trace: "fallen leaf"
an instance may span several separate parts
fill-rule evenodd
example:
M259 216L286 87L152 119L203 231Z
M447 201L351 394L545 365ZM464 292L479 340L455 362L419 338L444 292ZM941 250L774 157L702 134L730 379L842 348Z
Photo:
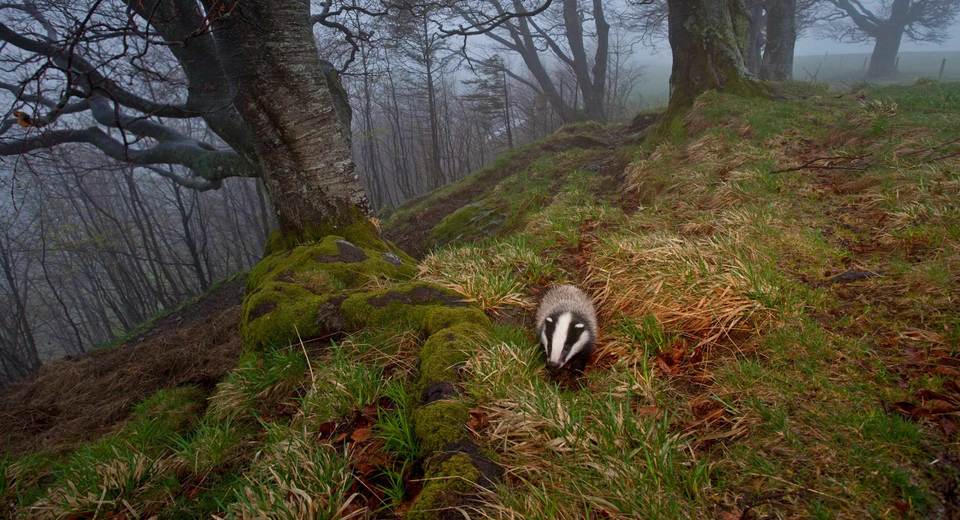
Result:
M372 403L365 406L362 411L362 416L373 419L377 417L379 409L378 403Z
M638 407L636 410L636 414L642 417L650 417L659 418L661 415L661 411L658 407L654 405L655 406L648 406Z
M472 430L477 431L485 427L488 423L487 414L483 409L475 408L469 411L470 417L467 422L467 426Z
M923 389L916 392L916 397L922 401L942 401L951 402L954 400L951 396L931 390L927 389Z
M355 442L365 442L371 437L372 433L372 429L368 427L362 427L354 430L350 437Z
M948 414L960 411L960 406L953 404L953 403L938 399L934 399L926 403L926 408L933 414Z
M337 423L333 421L329 421L319 425L317 429L320 436L325 437L331 435L336 429Z
M960 378L960 370L952 367L944 366L937 366L932 369L932 372L935 374L940 375L948 377L955 377Z
M918 420L929 416L930 414L929 410L910 402L906 401L899 401L901 402L896 402L891 405L893 410L908 419Z

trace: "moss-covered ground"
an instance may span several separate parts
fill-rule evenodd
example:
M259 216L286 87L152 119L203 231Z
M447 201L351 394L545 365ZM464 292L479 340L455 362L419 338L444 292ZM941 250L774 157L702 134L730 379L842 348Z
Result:
M130 517L327 518L949 518L960 513L960 172L960 85L927 82L909 87L864 88L847 94L790 84L776 101L707 93L667 141L624 138L622 129L581 126L515 153L483 173L401 208L384 223L389 231L426 223L416 234L431 240L419 261L365 234L283 242L249 275L243 322L245 355L207 400L196 387L165 390L140 404L120 432L73 450L0 459L1 514L42 518ZM548 377L531 329L531 310L545 286L574 282L591 291L600 315L602 339L582 377ZM439 207L458 193L471 195L457 207Z

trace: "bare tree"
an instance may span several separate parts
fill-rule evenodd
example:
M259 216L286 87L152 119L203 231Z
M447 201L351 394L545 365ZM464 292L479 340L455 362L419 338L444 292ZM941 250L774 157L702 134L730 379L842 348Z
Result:
M558 9L549 10L543 16L518 18L502 24L487 34L495 43L518 54L533 78L532 82L523 76L512 74L513 79L539 90L565 123L581 119L606 120L605 105L610 23L606 19L606 8L602 0L591 0L582 4L579 0L560 0ZM488 6L500 14L524 8L520 0L484 0L464 3L456 9L463 18L475 24L480 22L482 9ZM565 97L562 88L551 75L542 51L549 51L550 56L572 72L575 79L575 88L582 97L584 108L579 110L573 96ZM593 54L588 56L588 37L592 37ZM591 33L584 31L589 25Z
M857 42L871 40L875 42L866 77L874 79L892 76L896 73L896 60L904 35L911 41L924 42L942 42L946 36L946 31L953 23L960 8L960 0L878 0L868 3L857 0L825 0L834 9L825 19L835 21L832 32L841 40Z

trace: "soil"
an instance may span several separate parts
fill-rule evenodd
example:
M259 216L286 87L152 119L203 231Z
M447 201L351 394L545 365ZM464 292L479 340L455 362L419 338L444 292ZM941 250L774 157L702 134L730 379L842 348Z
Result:
M199 300L160 319L144 334L115 348L93 351L82 356L55 361L44 365L37 374L0 392L0 455L13 455L38 451L61 451L80 443L96 439L121 427L134 405L161 389L193 384L208 392L235 366L240 353L239 320L245 280L238 278L225 283L203 296Z

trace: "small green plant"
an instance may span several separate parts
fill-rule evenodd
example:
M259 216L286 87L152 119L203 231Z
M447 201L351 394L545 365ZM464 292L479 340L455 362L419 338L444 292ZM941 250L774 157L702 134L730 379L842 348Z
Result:
M386 483L377 487L383 492L386 499L386 503L382 509L388 509L395 508L402 504L406 494L406 490L404 477L408 467L405 463L397 470L388 468L383 470L382 475Z
M411 418L413 399L403 384L398 381L392 381L385 386L384 395L394 403L395 407L389 410L381 409L378 413L376 429L377 434L384 442L386 449L405 464L415 460L420 451L420 448Z

